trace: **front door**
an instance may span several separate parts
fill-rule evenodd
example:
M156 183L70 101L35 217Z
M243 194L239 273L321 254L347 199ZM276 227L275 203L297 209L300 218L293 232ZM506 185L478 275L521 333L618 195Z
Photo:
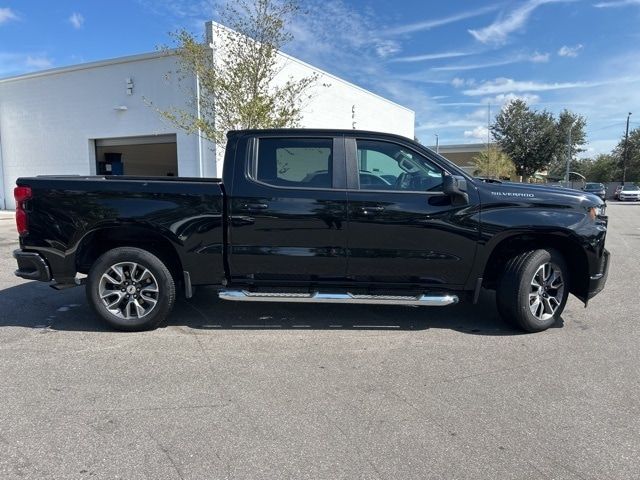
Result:
M363 138L347 139L347 166L349 174L349 247L348 276L359 283L412 284L427 286L461 285L465 283L475 256L478 228L476 222L469 220L478 199L471 193L471 205L453 206L451 198L442 192L443 175L449 173L433 159L415 151L410 145L391 141Z
M346 276L347 218L347 197L344 184L345 159L343 138L302 136L282 136L266 135L249 141L247 168L234 172L234 185L230 206L231 226L229 232L229 268L233 283L273 284L289 282L293 285L344 281Z

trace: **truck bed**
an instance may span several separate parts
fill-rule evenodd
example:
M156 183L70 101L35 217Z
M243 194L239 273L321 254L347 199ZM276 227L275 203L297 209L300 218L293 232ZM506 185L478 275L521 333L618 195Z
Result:
M222 281L224 277L223 247L224 213L223 187L220 179L168 177L86 176L39 176L17 179L18 186L30 186L33 193L29 214L29 234L21 239L21 247L26 250L48 252L47 259L58 282L66 282L78 272L85 273L100 252L122 243L137 243L170 252L175 261L173 266L179 281L184 271L189 271L193 285Z

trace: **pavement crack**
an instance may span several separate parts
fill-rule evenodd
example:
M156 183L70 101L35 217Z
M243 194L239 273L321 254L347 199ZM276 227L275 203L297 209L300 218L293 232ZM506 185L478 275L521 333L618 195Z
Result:
M537 360L530 362L523 363L515 366L492 370L489 370L467 375L463 375L445 379L438 381L433 382L433 384L440 384L456 382L456 381L463 380L485 376L495 374L507 372L520 369L526 367L540 364L548 362L555 360L555 358L546 358L541 360Z
M178 466L173 458L170 454L167 448L165 448L149 431L145 431L148 436L168 460L171 465L178 476L179 479L184 480L184 477Z

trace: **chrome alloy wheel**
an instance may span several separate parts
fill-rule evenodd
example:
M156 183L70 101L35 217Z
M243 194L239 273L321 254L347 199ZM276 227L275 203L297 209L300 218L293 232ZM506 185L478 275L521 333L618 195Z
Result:
M159 298L159 288L157 280L150 270L134 262L122 262L113 265L107 269L100 279L98 293L104 305L110 313L125 320L142 318L148 315L157 305Z
M532 314L540 320L545 321L551 318L562 303L564 291L564 283L561 271L557 265L549 262L542 265L538 268L531 281L531 287L529 295L529 306Z

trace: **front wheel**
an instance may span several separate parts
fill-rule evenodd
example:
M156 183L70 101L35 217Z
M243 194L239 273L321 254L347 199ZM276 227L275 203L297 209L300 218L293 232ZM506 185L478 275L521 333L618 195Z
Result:
M149 330L155 328L168 317L175 301L175 284L171 274L163 262L154 255L142 249L130 247L119 247L108 251L98 258L91 268L87 278L86 291L89 302L95 312L110 325L118 330L133 331Z
M553 325L560 317L567 301L569 291L568 278L568 272L565 261L560 253L551 249L541 249L523 253L513 258L508 262L498 285L496 293L496 299L499 312L504 319L512 322L528 332L536 332L544 330Z

